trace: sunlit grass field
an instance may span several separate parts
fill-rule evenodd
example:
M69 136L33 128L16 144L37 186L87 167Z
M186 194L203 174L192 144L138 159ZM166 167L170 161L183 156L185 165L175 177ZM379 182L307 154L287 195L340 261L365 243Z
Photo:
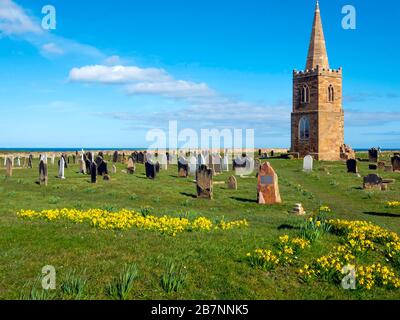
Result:
M268 272L252 268L245 255L257 248L271 248L280 236L287 234L295 238L299 232L298 226L306 219L291 214L294 203L302 203L307 213L316 212L321 205L328 205L332 210L328 217L352 220L366 220L400 234L400 209L385 207L387 201L400 201L400 173L375 172L386 178L396 179L387 192L362 190L362 179L353 174L347 174L345 162L314 162L313 173L302 172L302 160L269 159L278 174L282 205L257 205L257 180L254 176L238 179L238 190L229 190L226 184L214 184L214 200L197 199L194 178L178 178L177 166L169 166L168 171L161 171L155 180L146 179L144 165L137 165L136 174L130 175L122 172L127 166L117 163L117 172L108 182L98 178L97 184L90 184L90 176L79 174L79 165L70 165L65 172L66 180L57 179L57 166L49 165L48 187L38 186L38 163L36 158L33 169L14 168L12 178L5 178L5 167L0 167L0 299L19 299L27 296L44 265L53 265L57 273L57 288L50 297L58 299L71 299L59 288L70 272L74 272L86 281L85 291L79 299L111 299L106 288L126 265L137 265L137 275L127 298L136 299L400 299L400 289L345 290L338 285L322 281L304 283L299 280L297 269L314 258L327 253L341 241L337 236L326 234L301 254L295 265L280 267ZM152 215L206 217L212 220L223 218L228 221L246 219L250 227L230 230L215 230L208 232L182 232L175 237L134 228L126 231L100 230L85 223L77 224L67 221L26 220L16 216L20 209L38 210L64 208L88 209L97 208L112 211L123 209L139 210L150 205ZM170 262L183 267L186 277L182 286L178 291L167 292L161 282ZM359 162L361 176L373 173L368 167L368 162ZM226 181L233 171L215 176L213 181Z

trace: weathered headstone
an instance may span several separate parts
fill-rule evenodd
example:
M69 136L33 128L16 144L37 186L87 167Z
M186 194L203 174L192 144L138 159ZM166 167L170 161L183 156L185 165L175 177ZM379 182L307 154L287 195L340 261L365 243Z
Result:
M213 172L212 170L207 168L205 165L201 165L199 169L196 173L197 189L197 194L198 198L213 199Z
M374 162L374 163L378 162L379 153L378 149L374 148L373 148L368 151L369 157L369 162Z
M151 161L153 160L149 160L147 161L146 161L145 165L146 177L150 179L155 179L157 171L156 170L156 165Z
M82 159L79 160L80 168L80 173L82 174L86 174L86 165L84 160Z
M6 160L6 176L8 177L12 177L13 171L13 162L11 158L9 157L7 157Z
M379 161L378 164L378 169L384 170L383 169L385 168L386 164L384 161Z
M306 213L301 203L296 203L293 209L293 213L297 215L305 215Z
M384 168L385 172L393 172L393 166L391 165L385 166L385 170Z
M270 164L267 162L263 164L262 163L258 177L258 185L257 189L258 193L258 204L271 204L282 203L279 190L278 177L274 170Z
M237 190L237 180L235 176L230 176L228 179L227 183L228 187L228 189Z
M229 172L229 158L225 153L222 163L222 171L227 172Z
M46 162L43 158L40 160L39 167L39 184L47 186L48 180L48 175L47 160Z
M108 165L106 161L102 160L98 165L97 167L98 173L99 176L103 176L108 175Z
M64 173L65 167L65 160L63 156L61 156L60 161L59 159L58 166L59 172L58 177L61 179L65 179Z
M16 160L16 166L19 167L21 166L20 157L18 156Z
M363 185L363 189L375 189L382 190L382 186L383 182L382 178L378 175L374 174L369 174L368 176L364 177Z
M113 156L113 163L117 163L118 161L118 155L119 157L118 151L114 151Z
M134 173L136 169L134 161L132 157L129 157L127 167L127 171L129 174L133 174Z
M197 159L193 154L189 159L189 174L194 176L195 175L198 168L197 163Z
M178 176L181 177L185 178L187 177L189 172L189 168L188 163L184 157L179 157L178 162Z
M395 172L399 172L400 170L400 156L396 155L395 156L391 158L392 165L394 173Z
M354 174L358 173L358 171L357 160L353 159L350 159L346 161L347 168L347 172L350 173L356 173Z
M168 171L168 159L166 154L161 154L160 157L160 161L159 161L161 169L166 171L167 169Z
M213 156L214 172L217 174L222 173L222 159L220 155L221 154L217 154Z
M97 165L95 161L93 161L90 166L91 183L96 183L97 181L97 172L98 170Z
M32 169L33 167L33 163L32 165L33 158L32 154L30 154L28 160L28 168Z
M116 174L117 173L117 169L115 164L113 164L112 167L112 174Z
M308 155L304 157L303 162L303 170L306 172L311 172L313 169L313 157L310 155Z

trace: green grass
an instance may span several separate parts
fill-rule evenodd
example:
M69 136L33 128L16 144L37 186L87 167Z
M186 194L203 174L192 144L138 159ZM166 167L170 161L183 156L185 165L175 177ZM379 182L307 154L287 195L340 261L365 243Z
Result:
M400 234L400 210L385 208L385 201L400 201L400 174L378 171L382 177L398 179L386 192L365 192L362 188L362 178L347 173L345 162L314 162L314 171L310 174L302 172L302 160L270 160L280 179L280 191L283 203L279 205L263 206L256 203L256 178L238 178L238 190L229 190L226 185L214 185L214 200L210 201L196 198L196 187L192 178L178 178L177 166L170 166L168 171L161 171L154 181L146 179L143 165L137 165L137 171L132 175L121 173L125 166L117 164L117 174L111 176L111 181L98 180L98 184L90 185L90 176L78 175L79 167L71 164L65 173L66 180L56 179L57 167L49 164L49 179L47 187L37 185L38 175L36 158L33 169L14 169L12 178L0 180L0 299L20 299L23 292L37 299L55 296L62 299L110 299L106 287L118 277L126 264L136 264L139 274L125 298L136 299L400 299L400 291L375 289L370 292L350 292L332 284L321 282L306 284L300 282L296 274L298 266L282 267L267 273L251 267L246 259L246 253L258 248L272 248L279 236L285 234L298 236L303 219L290 214L295 203L302 203L308 214L317 211L321 204L328 205L333 211L328 217L356 220L368 220ZM148 231L134 229L127 231L98 230L86 224L75 224L65 221L22 220L15 213L21 209L51 209L64 207L81 209L100 208L109 210L134 209L143 214L166 215L188 217L205 216L216 222L224 216L226 220L247 219L250 225L247 229L206 232L187 232L171 237ZM297 265L302 265L323 254L339 243L339 237L324 233L310 248L301 254ZM177 266L184 265L186 274L184 285L167 293L159 281L166 273L165 260L171 261ZM57 290L53 293L43 293L39 287L30 292L37 275L45 265L53 265L57 272ZM359 164L361 177L371 172L366 162ZM216 176L215 181L226 181L232 172ZM70 279L69 289L61 289L63 279ZM81 290L83 280L85 283L83 293L74 295ZM1 166L0 176L4 178L5 170ZM72 270L84 270L75 272L74 277L69 275Z

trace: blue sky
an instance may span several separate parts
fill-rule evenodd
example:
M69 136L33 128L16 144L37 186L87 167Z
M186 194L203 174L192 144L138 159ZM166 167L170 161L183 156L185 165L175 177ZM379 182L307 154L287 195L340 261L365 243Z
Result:
M35 1L29 0L0 0L0 147L146 147L145 135L151 129L168 127L168 120L177 120L179 129L221 128L253 128L257 147L290 147L290 119L292 92L292 69L302 70L305 65L314 11L315 0L258 1L252 0L169 0L128 1L116 0L109 3L96 1L58 0ZM344 67L345 141L356 148L379 146L388 148L400 146L400 102L399 55L400 4L395 0L380 1L372 0L319 0L331 68ZM56 8L57 29L49 31L41 29L42 7L49 4ZM342 29L342 6L352 4L357 9L357 30Z

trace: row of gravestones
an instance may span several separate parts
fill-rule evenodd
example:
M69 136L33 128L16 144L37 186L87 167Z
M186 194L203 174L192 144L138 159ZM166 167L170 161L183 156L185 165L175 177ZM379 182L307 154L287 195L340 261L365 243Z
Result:
M400 156L399 154L395 154L391 159L391 165L386 165L386 163L382 161L379 161L377 165L369 165L369 169L374 170L381 169L386 171L387 172L400 172ZM348 159L346 163L348 172L351 173L358 173L358 169L357 160L355 159Z

